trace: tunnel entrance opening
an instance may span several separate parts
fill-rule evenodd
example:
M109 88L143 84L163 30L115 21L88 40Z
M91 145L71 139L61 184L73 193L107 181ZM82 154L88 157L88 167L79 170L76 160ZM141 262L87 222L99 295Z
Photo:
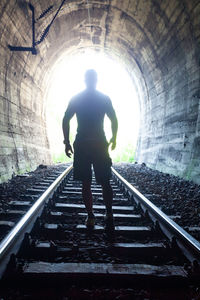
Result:
M139 128L140 113L138 96L134 85L129 75L122 65L105 55L99 53L91 52L91 50L85 50L83 53L74 55L64 55L54 66L50 75L46 92L46 115L47 129L52 157L54 163L71 161L71 159L67 158L64 151L62 128L62 119L70 98L85 88L84 81L84 74L86 70L92 68L96 70L98 74L98 79L97 90L107 94L111 99L117 115L119 123L119 128L117 142L117 147L115 151L109 151L114 162L133 162L134 160ZM77 124L74 117L70 123L70 139L72 144L75 137ZM111 139L111 127L108 119L106 116L104 127L107 139Z

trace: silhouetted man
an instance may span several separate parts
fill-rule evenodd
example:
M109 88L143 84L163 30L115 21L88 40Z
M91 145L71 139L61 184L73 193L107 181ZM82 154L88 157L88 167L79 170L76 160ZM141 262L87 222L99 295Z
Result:
M86 222L86 227L94 227L95 217L93 213L93 202L91 189L92 171L91 166L93 165L96 181L102 185L103 197L106 208L106 228L114 229L112 206L113 193L110 183L112 161L109 156L108 149L109 144L111 144L111 150L115 149L116 145L116 138L118 126L116 115L109 97L96 90L97 78L97 73L92 69L85 72L85 77L86 89L82 92L71 99L68 106L63 119L63 127L65 150L67 156L70 157L73 152L69 139L69 132L70 128L69 123L71 118L76 114L78 125L76 138L73 145L74 149L74 180L82 181L82 195L88 215ZM107 142L103 127L105 113L111 121L112 137L109 143Z

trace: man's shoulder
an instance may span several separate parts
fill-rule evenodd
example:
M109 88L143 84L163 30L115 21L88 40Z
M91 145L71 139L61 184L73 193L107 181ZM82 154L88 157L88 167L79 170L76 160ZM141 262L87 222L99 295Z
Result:
M72 102L76 101L84 97L85 91L83 91L73 96L71 99Z
M84 97L84 92L85 91L81 92L73 96L70 100L70 106L74 107L75 109L76 107Z
M110 101L110 97L105 94L97 90L90 92L92 91L85 90L75 95L71 98L71 103L76 104L74 103L79 103L81 101L85 99L89 99L94 97L95 98L101 100L101 102L106 103Z
M98 98L99 98L106 103L106 102L110 101L110 100L109 96L97 90L96 91L96 92L98 96Z

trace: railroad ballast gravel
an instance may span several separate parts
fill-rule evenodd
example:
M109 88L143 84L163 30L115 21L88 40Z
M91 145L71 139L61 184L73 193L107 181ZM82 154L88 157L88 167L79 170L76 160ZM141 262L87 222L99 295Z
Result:
M121 175L143 194L147 198L169 216L176 216L180 217L174 221L187 230L190 227L196 227L196 232L191 233L198 239L200 239L200 186L190 181L185 180L173 175L168 174L157 171L147 167L145 164L129 163L117 163L113 166L119 173Z
M175 215L179 217L175 220L179 225L184 227L186 230L190 227L196 228L195 232L191 233L200 241L200 186L192 182L180 178L176 176L160 172L147 167L145 164L129 163L114 163L113 166L119 173L151 201L169 216ZM8 202L14 200L19 200L25 194L27 189L32 187L41 181L53 172L62 172L70 164L59 164L47 166L41 164L35 171L21 175L15 176L6 183L0 184L0 212L5 212L9 207Z

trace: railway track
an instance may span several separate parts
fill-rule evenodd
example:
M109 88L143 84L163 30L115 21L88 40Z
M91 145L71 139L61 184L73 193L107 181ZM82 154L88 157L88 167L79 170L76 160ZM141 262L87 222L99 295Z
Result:
M68 287L75 286L112 287L129 288L135 286L142 288L160 286L182 289L192 284L198 284L199 277L200 243L191 236L173 221L176 216L167 216L162 212L123 178L113 169L113 176L111 182L114 192L113 209L115 224L115 238L108 236L104 229L104 221L105 209L100 186L92 180L92 190L94 198L94 211L96 219L96 224L94 230L88 230L84 223L86 212L82 201L81 188L80 184L72 180L72 167L70 167L61 174L57 174L47 180L50 186L34 203L11 231L0 243L0 270L2 293L6 295L8 287L12 286L14 290L28 288L37 286L38 294L42 286L63 286ZM47 188L44 181L36 188L32 189L31 193L36 194ZM19 210L16 202L15 209Z

